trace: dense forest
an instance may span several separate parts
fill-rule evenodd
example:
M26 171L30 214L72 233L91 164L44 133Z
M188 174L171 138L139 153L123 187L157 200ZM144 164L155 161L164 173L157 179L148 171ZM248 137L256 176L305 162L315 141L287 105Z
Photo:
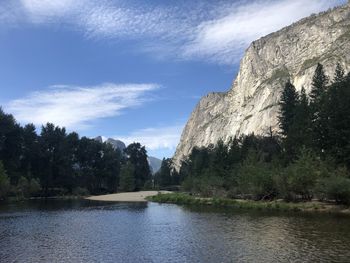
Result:
M221 141L207 148L194 148L191 154L183 163L179 174L172 175L171 168L171 160L164 160L161 168L156 177L162 186L174 183L174 177L181 182L183 188L187 191L205 196L240 198L259 200L269 200L281 198L287 201L310 200L316 198L323 200L331 200L341 203L350 203L350 74L345 75L341 65L337 66L334 76L331 81L325 74L323 67L320 63L315 71L310 92L308 96L303 88L299 94L291 82L287 82L281 95L279 120L280 132L276 134L272 132L263 136L257 136L253 134L231 139L226 145Z
M5 113L0 108L0 199L10 196L21 198L33 196L41 197L69 195L81 195L110 193L118 191L134 191L151 185L151 174L147 159L147 153L144 147L137 143L130 144L123 152L113 148L110 144L100 142L84 137L80 138L76 132L67 133L65 128L61 128L49 123L42 127L40 134L36 134L36 128L32 123L23 127L18 124L13 116Z

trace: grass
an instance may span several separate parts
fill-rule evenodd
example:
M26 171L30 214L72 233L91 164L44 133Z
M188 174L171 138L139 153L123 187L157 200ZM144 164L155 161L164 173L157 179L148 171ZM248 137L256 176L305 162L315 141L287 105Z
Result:
M170 203L182 205L194 205L222 207L241 209L260 210L274 211L293 212L318 212L337 213L350 214L349 208L332 204L317 202L309 202L291 203L283 201L278 200L272 201L263 201L243 200L239 199L217 198L205 198L193 196L185 193L171 193L169 194L159 194L155 196L149 197L146 199L149 201L161 203Z

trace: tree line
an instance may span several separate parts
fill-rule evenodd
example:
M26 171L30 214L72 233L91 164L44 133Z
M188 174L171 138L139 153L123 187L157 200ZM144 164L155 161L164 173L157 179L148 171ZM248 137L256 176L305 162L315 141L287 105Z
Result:
M341 203L350 203L350 177L349 173L350 163L350 74L345 74L341 66L337 65L332 81L325 73L322 65L318 63L308 95L303 87L299 94L292 83L288 80L281 95L279 117L280 133L271 132L264 136L249 135L233 138L227 144L220 141L215 145L201 148L194 148L188 158L183 161L178 177L183 188L188 191L206 196L215 196L261 200L268 200L282 198L287 201L310 200L314 198L331 200ZM162 177L171 182L172 173L171 162L167 161L161 165L169 168L160 171Z
M151 174L147 159L147 150L139 143L132 143L122 152L108 144L84 137L80 138L76 132L67 133L66 129L50 123L42 126L40 134L36 134L36 128L32 123L22 127L11 114L6 114L0 107L0 199L10 196L23 197L38 196L80 195L112 193L118 191L133 191L141 189L151 184Z

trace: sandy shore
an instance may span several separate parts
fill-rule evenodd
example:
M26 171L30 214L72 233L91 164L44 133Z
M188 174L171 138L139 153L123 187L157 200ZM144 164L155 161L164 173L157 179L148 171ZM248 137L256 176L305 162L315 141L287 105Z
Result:
M91 196L86 198L85 199L97 201L106 201L125 202L147 202L146 197L158 195L156 194L161 193L172 193L168 191L140 191L138 192L129 192L112 194L95 196Z

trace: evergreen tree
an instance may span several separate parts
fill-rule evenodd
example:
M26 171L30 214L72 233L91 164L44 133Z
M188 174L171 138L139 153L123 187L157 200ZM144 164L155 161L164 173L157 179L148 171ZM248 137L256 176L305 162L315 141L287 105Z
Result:
M120 174L120 190L123 191L127 192L134 191L136 187L135 182L135 176L134 178L135 173L135 169L132 163L131 162L127 162L126 164L122 166Z
M156 185L160 186L161 187L169 186L173 183L172 176L172 159L169 158L165 159L165 157L162 161L160 170L155 174Z
M337 63L337 65L335 71L334 78L333 82L336 83L337 83L341 82L345 80L345 73L343 68L340 63Z
M131 143L124 151L127 157L127 159L134 167L134 172L135 184L136 190L139 190L144 186L145 182L149 180L151 176L151 173L149 165L147 158L147 152L144 146L143 145L142 147L140 143Z
M0 160L2 160L5 168L12 184L17 184L19 178L21 174L20 170L22 153L22 133L20 125L16 121L13 116L9 114L5 114L0 107Z
M8 191L9 193L10 187L10 182L6 172L2 161L0 161L0 199L6 198Z
M328 78L325 74L324 69L322 64L318 63L313 78L312 84L312 88L310 93L311 103L317 107L322 103L322 100L324 96L329 79Z
M287 141L287 144L294 149L293 152L296 153L303 147L312 147L312 132L311 113L309 104L307 96L304 88L302 88L299 97L295 110L295 114L293 124L291 128L287 138L284 139Z
M295 141L295 132L296 118L297 110L299 102L299 97L293 84L289 80L285 85L280 101L280 110L278 118L281 131L281 133L284 137L283 138L283 145L285 153L285 158L287 162L294 158L297 151Z
M40 180L43 184L44 192L45 196L50 194L49 190L56 188L62 188L61 181L61 177L65 172L67 168L65 161L66 157L66 154L64 145L66 137L66 132L65 128L61 128L51 123L49 123L42 127L40 137L40 142L39 140L41 151L41 169ZM64 194L59 192L57 193L51 193L54 194Z
M295 111L298 100L298 95L294 86L290 81L288 81L285 86L281 96L280 103L280 110L279 117L278 117L281 130L281 132L284 136L288 136L289 131L291 126L292 126L294 121Z
M213 150L211 155L211 159L210 170L213 175L221 177L226 177L227 173L229 169L228 168L229 165L228 160L229 154L228 156L229 151L227 147L222 140L219 140L217 144Z
M311 117L313 136L313 148L317 150L320 154L324 154L325 150L328 133L328 121L327 114L324 107L327 103L328 98L326 95L328 81L328 77L325 75L323 67L321 64L318 64L313 78L312 87L310 94Z
M36 129L34 125L32 124L26 124L22 129L22 135L23 143L22 147L21 170L21 174L25 177L30 178L34 175L39 173L39 169L38 164L40 161L39 159L40 155L40 151L38 137L36 133Z
M338 80L338 82L334 82L328 89L327 94L328 100L324 107L325 114L327 118L328 130L328 134L327 139L324 143L326 151L329 156L336 159L338 163L348 165L346 166L350 167L350 140L349 142L350 134L350 100L349 102L350 94L350 78L345 78L344 76L343 80Z

